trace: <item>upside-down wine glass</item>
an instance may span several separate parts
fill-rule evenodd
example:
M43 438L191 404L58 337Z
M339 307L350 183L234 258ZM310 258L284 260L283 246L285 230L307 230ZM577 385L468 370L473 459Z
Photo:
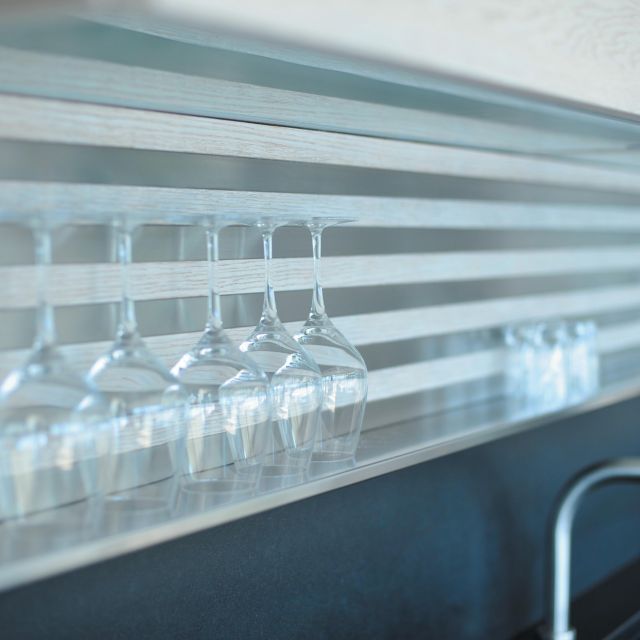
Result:
M185 464L182 490L192 493L206 493L202 500L206 504L227 501L250 494L257 488L265 455L271 436L271 412L269 380L263 371L229 339L223 327L219 290L217 285L219 232L224 224L219 220L212 220L205 225L206 235L208 274L207 318L204 331L198 342L177 362L172 371L187 392L190 404L190 422L185 451Z
M21 516L73 503L97 495L101 468L108 453L111 431L105 406L100 394L68 365L56 346L54 311L49 298L48 278L51 264L51 231L46 220L37 219L31 223L35 246L37 302L35 342L27 361L19 368L11 372L0 387L0 520Z
M272 279L272 256L273 234L279 223L271 219L262 219L257 225L262 235L265 265L265 289L262 315L257 326L239 348L251 356L268 376L271 385L272 403L271 444L266 456L262 474L261 488L267 490L296 484L304 480L308 468L316 434L322 399L322 392L320 372L312 357L287 331L278 317Z
M109 475L106 481L106 493L114 494L114 503L118 501L127 508L164 508L166 501L172 497L173 487L169 484L159 482L175 476L183 446L187 420L187 403L186 394L177 380L160 360L149 351L139 333L134 303L131 293L130 268L132 257L132 226L125 219L116 219L114 223L121 274L122 297L117 335L109 351L99 358L89 371L88 377L101 391L106 400L115 424L115 435ZM145 491L128 491L145 486Z
M305 223L311 235L313 248L314 282L311 307L308 318L302 328L294 337L313 357L322 374L323 398L321 416L312 456L312 471L321 473L353 461L361 431L367 396L367 367L360 353L335 326L326 313L321 280L321 246L322 232L326 227L347 221L343 219L313 218Z

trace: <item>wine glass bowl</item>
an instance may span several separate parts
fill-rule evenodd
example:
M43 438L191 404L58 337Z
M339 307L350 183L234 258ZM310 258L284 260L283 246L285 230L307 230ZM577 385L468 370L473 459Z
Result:
M173 476L177 468L180 451L180 443L187 418L185 392L163 364L147 349L139 335L135 333L131 335L119 335L109 351L98 359L89 371L88 377L103 394L114 425L114 448L105 489L110 494L154 483Z
M310 352L319 368L322 376L323 401L318 430L312 458L313 462L336 462L350 460L354 456L358 443L367 395L367 370L365 362L357 351L337 328L328 319L321 322L309 319L295 338Z
M188 490L227 492L234 494L252 492L257 486L267 442L269 421L271 412L268 381L265 375L221 332L205 330L199 342L179 360L172 370L187 393L189 404L189 425L183 469L185 473L184 483L192 485Z
M110 431L101 399L79 376L66 365L63 358L54 348L45 347L32 353L25 365L8 376L0 390L0 519L21 516L79 501L97 494L100 469L109 448Z

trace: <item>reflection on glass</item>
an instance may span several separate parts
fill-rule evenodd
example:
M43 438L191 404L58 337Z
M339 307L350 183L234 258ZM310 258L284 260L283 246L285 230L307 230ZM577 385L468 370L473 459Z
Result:
M590 320L581 320L568 325L568 339L569 345L567 359L570 374L569 385L569 403L577 402L597 392L599 385L599 359L597 339L598 335L598 329L596 323Z
M51 231L39 221L33 229L36 252L37 292L36 339L31 353L24 365L10 374L0 388L0 520L69 504L95 495L98 491L98 477L109 447L110 429L106 416L106 409L98 393L68 366L56 347L54 313L48 298L47 279L51 261Z
M505 332L505 342L507 346L507 392L517 408L536 413L556 410L570 404L582 401L596 392L599 385L599 359L597 347L597 328L594 322L583 320L570 322L560 321L530 324L507 328Z
M272 439L263 470L261 487L265 490L303 482L309 464L316 433L322 400L322 392L320 371L307 351L294 340L284 327L278 317L271 276L272 268L272 237L277 224L270 220L263 220L258 225L262 233L265 263L265 289L263 310L259 323L253 332L240 347L242 351L249 353L268 377L271 385L273 414L272 419Z
M208 311L205 329L200 339L192 349L183 355L172 370L188 394L190 405L189 431L187 436L182 501L196 502L205 506L212 502L231 500L234 496L253 493L258 484L266 451L271 439L271 414L269 382L266 376L250 358L233 344L223 329L219 295L215 280L218 256L218 229L214 224L206 228L208 268ZM185 495L185 492L209 494L214 491L217 495Z
M307 320L295 338L313 357L322 374L323 401L319 428L314 447L312 459L315 471L329 470L336 465L353 459L360 437L367 395L367 369L364 360L355 348L335 326L326 314L320 275L321 245L322 232L326 227L340 221L321 219L313 219L306 224L312 236L314 271L314 282L311 309Z
M146 347L138 331L134 303L130 293L129 268L132 259L131 228L124 222L120 221L115 224L122 278L122 298L119 325L115 341L108 352L99 358L90 370L88 377L99 388L106 400L115 426L114 448L105 484L107 493L115 493L158 482L175 474L186 427L186 394L170 371Z

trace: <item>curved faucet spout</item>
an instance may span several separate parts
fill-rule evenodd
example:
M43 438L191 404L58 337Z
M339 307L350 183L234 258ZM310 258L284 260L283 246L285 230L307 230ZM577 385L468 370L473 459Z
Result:
M566 486L561 495L552 520L552 545L548 568L549 610L548 626L543 630L542 635L545 640L576 640L575 630L570 627L570 587L571 541L572 529L575 515L583 497L593 488L610 482L631 481L640 481L640 458L621 458L602 463L589 468L574 477Z

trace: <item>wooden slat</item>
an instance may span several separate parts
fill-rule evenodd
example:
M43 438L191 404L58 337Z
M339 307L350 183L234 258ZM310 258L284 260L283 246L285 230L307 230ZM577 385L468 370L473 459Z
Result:
M393 1L378 2L373 10L367 1L308 3L280 0L266 4L257 0L229 3L219 0L148 1L129 3L132 16L111 10L111 16L121 14L120 23L187 41L216 44L210 32L229 31L272 51L272 55L295 61L306 52L320 52L318 66L326 66L322 57L336 60L335 67L349 71L362 60L391 78L403 78L406 72L431 79L435 70L446 77L467 78L488 84L638 115L639 90L636 84L636 62L639 48L635 38L640 21L635 5L625 0L568 0L541 9L539 0L523 0L506 4L503 0L479 0L465 7L463 20L457 3L413 2L405 4L401 11Z
M628 322L630 323L621 324L601 331L598 338L598 345L601 353L611 353L636 348L640 345L640 323L636 322Z
M592 148L612 143L601 136L581 135L441 113L424 111L286 90L127 65L0 47L0 91L50 98L78 100L116 106L124 106L178 113L348 133L354 133L409 140L498 149L541 152Z
M35 214L43 214L74 222L108 222L115 213L125 212L130 218L148 223L194 222L213 215L244 220L262 216L291 217L301 219L316 216L355 218L349 226L403 228L567 230L605 232L640 232L640 211L627 207L573 205L492 201L451 200L240 191L36 182L0 180L0 218L20 219Z
M390 311L361 315L341 316L333 319L338 328L357 346L362 346L498 327L514 323L537 321L557 317L590 316L640 307L640 284L592 290L514 297ZM200 331L170 335L151 336L146 338L147 345L169 368L199 339ZM61 350L67 359L79 370L86 370L111 345L109 341L62 345ZM29 349L0 350L0 377L26 359ZM251 331L253 327L239 327L227 330L230 338L239 344ZM293 334L300 328L302 320L285 325Z
M504 251L456 252L424 254L402 254L374 256L327 257L323 259L323 283L329 288L388 285L587 273L623 271L640 267L640 246L622 246L601 248ZM49 293L52 303L58 306L112 302L120 299L121 282L119 265L112 263L100 264L59 264L51 267ZM207 265L205 261L133 263L130 275L134 299L142 300L183 298L204 296L207 285ZM263 291L264 279L263 261L259 259L221 260L216 271L220 294L259 293ZM0 267L1 296L0 309L28 308L35 305L35 267L28 265ZM273 279L277 290L290 291L310 288L312 281L312 263L307 257L273 260Z
M627 88L632 79L622 80L615 77L628 71L627 66L620 63L620 37L629 26L627 7L616 11L613 0L602 0L600 9L593 1L586 9L582 0L574 0L576 7L568 8L566 3L557 8L559 16L551 10L541 15L537 2L518 2L505 13L505 7L497 0L481 0L465 14L465 26L461 25L459 9L454 5L425 4L412 6L411 11L398 13L393 3L377 7L378 16L371 16L370 6L365 8L369 30L381 28L385 35L365 33L366 28L354 33L351 25L362 20L338 17L339 11L353 9L338 3L326 8L331 15L332 27L321 36L331 40L315 47L294 28L285 38L264 37L265 24L248 36L246 18L232 30L225 30L219 16L212 22L203 19L176 20L174 13L184 7L183 2L166 13L168 4L156 11L128 6L126 11L101 6L75 13L78 17L111 26L205 47L221 48L313 67L344 72L374 79L459 95L498 104L532 108L531 99L523 93L495 91L496 74L506 70L516 86L533 81L529 72L523 75L522 71L536 65L534 82L541 81L535 90L544 94L550 94L549 84L558 84L557 95L574 99L579 92L591 91L597 100L586 101L624 110L634 102ZM407 47L403 34L416 28L419 48L431 48L421 69L416 68L415 49ZM386 56L375 49L398 48L412 59L402 65L385 63ZM523 42L529 42L531 38L547 38L540 51L542 57L532 63ZM430 73L450 61L459 63L453 76ZM599 73L595 61L599 56L608 65L617 65L613 73ZM586 52L558 52L558 48L574 48L577 42L590 50ZM577 76L575 61L571 58L577 54L579 64L594 67ZM283 28L282 20L301 18L288 15L295 4L286 11L286 18L270 10ZM353 55L352 45L369 47L368 54ZM496 30L506 32L498 35L516 41L496 45ZM336 21L346 30L340 34L342 48L335 40ZM608 12L603 7L612 12L607 17L607 29L602 29L603 16ZM425 10L426 19L416 21L417 11ZM576 32L589 30L588 37L576 38ZM460 79L475 77L476 83L463 83ZM304 20L304 30L318 27ZM493 75L488 85L476 81ZM558 73L558 67L563 61L566 67L565 73ZM586 112L576 112L571 116L583 119ZM213 8L208 1L202 8L205 13ZM550 41L548 35L557 31L564 31ZM606 42L606 46L594 44L598 38ZM602 82L606 78L606 96L602 90ZM468 15L477 22L466 24ZM615 101L621 99L625 106L615 105ZM389 32L398 35L389 41ZM613 44L614 55L608 51ZM542 27L539 19L547 20ZM504 54L507 49L515 55ZM396 28L389 30L389 22ZM517 15L507 15L509 10ZM531 91L530 83L525 89Z
M472 150L335 133L314 131L242 122L44 99L3 95L0 99L0 136L8 139L216 155L426 173L472 178L489 179L633 193L640 193L636 172L591 167L577 163Z
M399 396L408 395L488 377L503 374L505 366L505 351L501 348L474 353L379 369L369 373L369 402L384 400ZM606 328L599 333L598 348L601 355L640 346L640 321Z
M505 350L500 348L478 352L374 370L369 373L369 402L374 402L476 380L502 374L504 370L505 360ZM602 330L599 339L599 350L603 355L624 349L640 346L640 323L636 322L609 328Z
M367 286L507 277L623 270L637 267L640 263L640 248L624 246L598 249L577 249L465 252L372 256L328 257L323 260L323 279L327 287ZM52 266L50 296L55 305L89 304L117 301L120 297L120 270L117 264L66 264ZM141 300L202 296L206 292L207 280L206 262L201 261L134 263L131 268L132 286L135 298ZM217 270L220 292L224 294L259 293L263 290L263 262L259 259L221 261ZM0 267L0 281L5 283L0 308L20 308L33 306L35 299L35 268L31 266ZM279 290L298 290L308 288L311 282L311 260L304 258L274 259L274 281Z
M481 378L500 373L504 364L504 355L501 348L489 351L475 353L376 370L369 373L369 402L437 388ZM78 345L71 348L67 347L62 350L72 357L70 361L82 372L94 361L86 362L86 366L78 367L79 362L85 363L87 353L80 355L83 345ZM0 379L9 372L10 368L6 366L14 357L5 358L3 354ZM109 342L99 344L102 348L99 353L103 353L109 346ZM176 345L184 341L183 336L177 336ZM192 341L185 349L192 345ZM74 353L80 357L73 357ZM153 341L149 341L150 347Z
M369 372L369 384L368 402L372 402L385 400L400 396L427 391L491 376L501 374L504 368L504 352L500 349L496 349L451 357L438 359L405 365L390 367Z
M511 324L574 316L590 316L636 308L640 307L640 286L625 286L583 291L569 291L560 293L513 297L399 310L335 318L335 324L358 346L420 338L499 327Z

